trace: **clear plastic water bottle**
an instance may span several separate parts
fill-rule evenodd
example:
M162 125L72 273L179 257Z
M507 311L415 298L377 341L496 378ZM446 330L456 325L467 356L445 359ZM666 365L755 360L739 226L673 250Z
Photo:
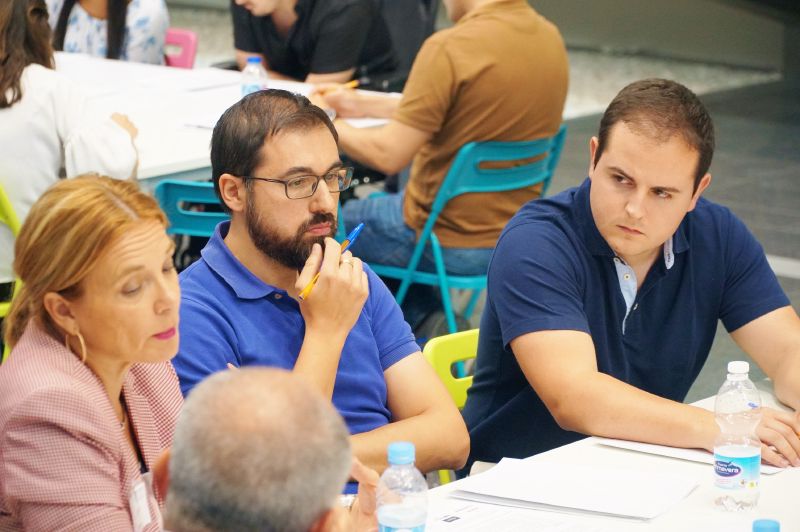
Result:
M241 73L241 92L243 97L247 95L267 88L268 80L268 75L263 65L260 57L256 56L249 56L245 67Z
M381 476L377 492L377 515L379 527L379 532L424 532L427 514L427 484L424 477L414 465L415 457L415 448L412 442L394 442L388 446L388 458L389 466Z
M761 405L760 394L748 376L749 364L744 361L733 361L728 364L727 379L718 392L715 403L715 415L721 431L715 443L714 450L715 491L714 500L716 506L727 511L737 511L750 509L756 506L759 495L759 482L761 455L761 444L754 432L761 419Z

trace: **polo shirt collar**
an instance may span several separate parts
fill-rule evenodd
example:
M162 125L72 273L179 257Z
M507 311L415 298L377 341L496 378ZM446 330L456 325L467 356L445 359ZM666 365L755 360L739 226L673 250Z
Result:
M579 228L582 237L591 255L615 257L615 253L602 236L596 226L591 212L590 199L591 180L588 178L579 186L575 194L574 209L573 214ZM663 249L664 263L667 269L671 268L674 263L674 255L687 251L689 247L686 235L687 219L691 214L690 212L682 221L675 233L665 242Z
M230 226L230 221L225 221L218 224L212 236L207 244L201 251L201 255L206 264L229 285L240 299L261 299L280 289L265 283L246 268L231 252L224 241Z
M491 2L482 5L465 14L456 24L461 24L473 18L481 16L485 14L494 12L500 9L505 9L510 6L519 4L518 5L527 9L533 9L529 5L526 0L502 0L495 2Z

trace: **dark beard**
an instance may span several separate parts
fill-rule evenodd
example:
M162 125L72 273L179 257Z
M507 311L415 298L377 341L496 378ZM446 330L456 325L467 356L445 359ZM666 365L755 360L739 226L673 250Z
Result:
M335 216L330 213L317 213L299 227L295 235L290 238L280 238L274 230L263 227L260 216L257 212L252 200L252 195L248 195L245 213L245 219L249 235L253 243L264 255L289 268L299 271L303 268L310 254L314 243L319 243L324 248L324 238L334 236L337 225ZM306 238L305 234L310 226L327 222L331 224L331 234L312 238Z

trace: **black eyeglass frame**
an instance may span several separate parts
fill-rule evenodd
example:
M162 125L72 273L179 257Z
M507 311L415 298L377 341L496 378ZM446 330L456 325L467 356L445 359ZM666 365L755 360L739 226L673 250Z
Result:
M312 174L306 174L293 177L285 180L252 176L238 176L244 180L253 180L283 184L285 194L288 199L304 199L313 196L316 192L320 181L326 178L326 185L328 184L326 177L332 175L336 176L337 182L344 179L346 182L344 188L338 188L329 192L333 193L340 193L350 188L354 171L354 167L340 167L320 176ZM309 177L316 179L309 194L298 197L293 197L289 195L289 183ZM344 177L340 172L345 171Z

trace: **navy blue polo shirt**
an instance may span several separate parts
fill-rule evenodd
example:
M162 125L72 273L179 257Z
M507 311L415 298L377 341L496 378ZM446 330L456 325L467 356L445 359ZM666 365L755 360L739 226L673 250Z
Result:
M305 325L297 302L285 291L266 284L255 276L233 256L223 240L228 231L229 221L218 225L213 236L201 253L202 258L181 273L180 344L178 353L173 362L184 394L189 393L194 386L209 374L227 369L228 362L238 366L259 365L293 369L301 348L305 332ZM347 338L342 351L332 398L333 403L345 420L351 433L355 434L369 431L390 423L391 415L387 405L387 391L384 372L398 361L419 350L412 333L392 295L380 279L365 266L369 281L369 296L356 323Z
M503 457L525 457L581 439L583 435L561 429L525 378L510 348L510 341L524 334L544 330L571 330L587 332L592 338L600 371L643 390L676 401L682 401L707 358L720 319L730 332L773 310L790 305L767 262L762 247L739 219L726 208L701 198L664 247L663 257L654 263L638 292L627 276L632 272L601 237L592 217L589 200L591 182L587 179L582 185L546 199L532 201L523 206L502 232L489 267L486 308L483 313L474 380L463 413L471 438L470 464L475 460L496 462Z

